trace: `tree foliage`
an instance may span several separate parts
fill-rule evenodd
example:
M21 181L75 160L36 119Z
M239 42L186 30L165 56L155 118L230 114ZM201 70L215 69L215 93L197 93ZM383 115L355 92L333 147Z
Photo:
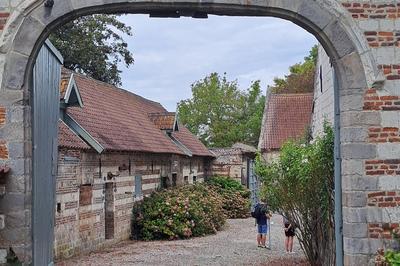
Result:
M127 44L121 36L121 33L131 36L133 32L131 28L118 20L116 15L97 14L97 15L84 16L65 24L52 33L49 38L56 48L60 51L64 58L64 66L69 69L85 74L95 79L116 85L121 85L120 71L117 65L122 61L127 66L131 65L134 61L132 53L127 48Z
M318 52L318 47L316 44L310 51L308 56L304 58L304 62L295 64L289 68L289 74L284 76L284 78L274 78L274 84L269 87L272 93L300 93L313 92L314 87L315 67L317 62Z
M323 136L314 140L312 144L290 141L284 144L281 150L279 159L271 164L265 164L259 155L256 161L256 172L262 179L262 196L266 198L271 209L287 217L290 222L296 226L298 239L311 265L333 265L335 256L334 221L334 158L333 154L334 142L334 135L331 127L325 123Z
M198 136L203 143L209 147L228 147L237 142L241 142L256 146L258 142L265 102L265 98L262 94L259 81L253 82L250 87L245 91L240 90L236 81L228 81L225 75L221 77L218 73L213 73L203 79L192 84L192 98L181 101L178 106L179 117L181 122L193 133Z

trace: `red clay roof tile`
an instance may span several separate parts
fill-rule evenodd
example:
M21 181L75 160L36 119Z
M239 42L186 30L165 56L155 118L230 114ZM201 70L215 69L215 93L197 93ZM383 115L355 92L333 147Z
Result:
M68 108L67 113L76 121L95 139L107 150L116 151L136 151L160 153L186 154L166 135L165 131L160 130L160 125L155 125L149 117L149 114L158 113L166 115L170 114L160 104L119 88L84 76L79 74L74 74L75 81L85 104L83 108L77 107ZM204 145L191 133L185 127L179 126L180 131L172 133L195 155L200 156L212 156Z
M174 130L175 118L175 113L167 113L163 112L165 113L149 113L148 116L149 118L156 126L158 128L161 130Z
M90 146L88 145L66 125L63 121L59 120L58 127L59 127L58 138L58 146L61 147L79 149L90 149Z
M313 98L313 93L305 93L303 94L272 94L268 97L265 112L261 140L260 146L262 151L275 150L280 149L282 144L289 139L297 139L304 136L306 128L310 125L312 112Z

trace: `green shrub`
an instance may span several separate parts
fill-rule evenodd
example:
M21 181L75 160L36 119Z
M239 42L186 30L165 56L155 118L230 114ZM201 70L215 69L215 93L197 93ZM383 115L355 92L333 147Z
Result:
M400 250L397 250L389 249L385 251L382 247L381 249L379 249L375 258L375 265L380 266L400 266ZM400 245L400 229L399 227L397 228L392 230L392 235L394 240L396 240L398 245Z
M132 230L133 238L146 240L163 239L176 239L187 238L195 236L202 236L215 233L224 225L226 218L222 206L222 198L215 190L203 184L195 184L197 185L185 186L153 193L150 197L145 198L142 202L136 202L133 209Z
M231 219L240 218L245 218L249 217L250 203L250 191L246 188L242 186L239 182L228 177L218 176L212 178L207 182L209 186L216 190L219 195L222 196L223 202L223 206L224 212L227 217Z

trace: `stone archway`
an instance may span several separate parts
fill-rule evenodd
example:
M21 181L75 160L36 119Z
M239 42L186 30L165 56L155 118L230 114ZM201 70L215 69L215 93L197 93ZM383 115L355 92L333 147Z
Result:
M345 265L359 265L367 262L380 244L379 239L373 239L368 233L368 225L375 224L390 223L396 214L384 216L382 209L377 206L368 208L369 191L387 192L390 187L380 187L378 178L365 172L366 162L379 164L381 159L397 159L391 157L388 150L399 151L398 147L392 148L373 141L368 135L370 128L400 127L388 118L382 123L382 104L371 110L365 107L365 93L378 93L375 89L385 87L384 80L389 78L389 73L384 77L380 71L371 47L383 47L379 38L375 41L364 36L379 35L378 30L363 33L357 20L364 9L360 9L351 15L361 4L341 3L335 0L268 0L260 1L238 0L233 1L219 0L210 1L192 0L181 1L165 0L148 1L142 0L56 0L53 7L46 7L43 0L10 0L0 15L8 18L0 35L0 77L1 82L0 97L0 152L0 162L8 163L13 169L4 199L0 200L0 206L9 224L0 232L2 246L12 247L19 257L28 262L32 260L32 239L36 239L32 227L31 215L32 207L32 179L36 178L32 172L32 165L39 162L32 159L32 144L36 144L31 134L31 121L32 113L31 98L30 77L37 53L51 30L65 22L82 15L101 12L112 13L120 12L137 13L172 13L184 16L195 16L199 14L208 14L238 16L272 16L290 20L315 35L325 48L332 60L338 74L339 88L336 92L336 98L340 104L340 119L337 124L340 134L337 139L341 151L337 161L343 186L342 193L344 259ZM393 77L398 65L392 60L390 65ZM375 19L366 10L365 19L371 20ZM368 100L384 101L380 95ZM2 123L1 110L8 115ZM371 12L381 7L369 5ZM384 98L389 101L396 98ZM395 31L394 23L393 28L388 30Z

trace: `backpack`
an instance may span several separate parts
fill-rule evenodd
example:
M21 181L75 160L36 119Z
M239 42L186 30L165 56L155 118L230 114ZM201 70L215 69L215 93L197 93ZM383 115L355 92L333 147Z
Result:
M262 206L259 204L257 204L254 209L251 213L251 215L252 217L257 219L261 214L261 212Z

